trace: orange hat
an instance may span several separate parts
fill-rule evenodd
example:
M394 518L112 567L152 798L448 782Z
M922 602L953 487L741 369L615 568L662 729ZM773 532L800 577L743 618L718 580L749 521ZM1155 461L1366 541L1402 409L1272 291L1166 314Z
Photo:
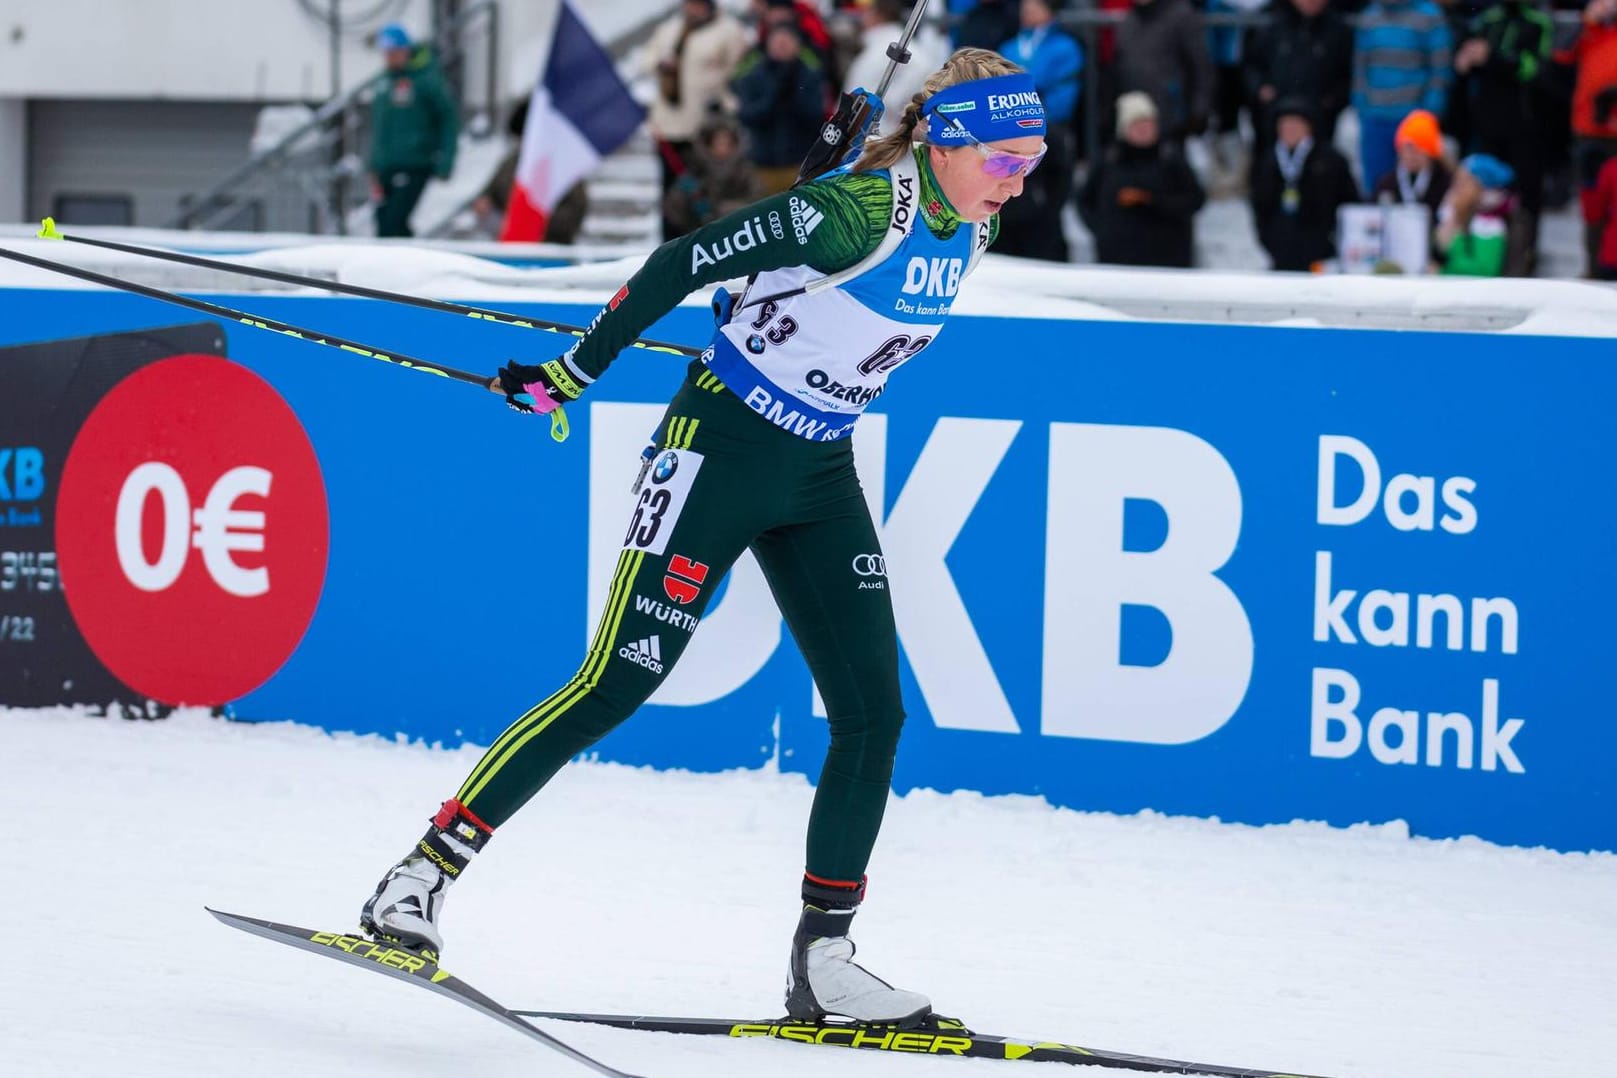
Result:
M1396 131L1395 146L1411 143L1431 157L1439 159L1442 155L1442 142L1438 120L1431 112L1424 110L1414 110L1403 119Z

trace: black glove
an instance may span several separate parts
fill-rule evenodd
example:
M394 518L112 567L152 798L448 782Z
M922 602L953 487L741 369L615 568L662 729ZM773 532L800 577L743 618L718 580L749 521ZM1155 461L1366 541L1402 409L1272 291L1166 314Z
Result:
M508 404L514 410L528 414L548 414L560 406L578 399L585 387L572 377L560 358L538 365L528 365L510 361L499 369L498 378Z

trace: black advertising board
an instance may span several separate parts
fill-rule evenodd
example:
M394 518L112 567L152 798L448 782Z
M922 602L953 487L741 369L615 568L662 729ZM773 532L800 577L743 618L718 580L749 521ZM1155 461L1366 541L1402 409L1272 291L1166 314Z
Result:
M126 711L146 712L152 704L112 675L87 644L68 607L58 557L57 502L63 466L85 420L112 388L137 370L176 355L225 355L225 336L216 322L199 323L0 347L0 706L46 706L64 704L122 705Z

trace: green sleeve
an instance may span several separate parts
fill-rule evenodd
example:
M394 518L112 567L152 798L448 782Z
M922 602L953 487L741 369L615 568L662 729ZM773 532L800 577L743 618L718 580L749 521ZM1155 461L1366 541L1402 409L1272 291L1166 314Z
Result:
M442 78L436 77L431 80L431 107L434 113L438 131L438 142L434 162L434 172L445 179L452 173L458 148L459 123L457 106Z
M827 275L853 266L877 248L891 220L891 184L885 175L867 173L838 175L771 196L657 248L567 354L567 362L588 380L596 379L625 347L692 293L705 286L765 271L804 265Z

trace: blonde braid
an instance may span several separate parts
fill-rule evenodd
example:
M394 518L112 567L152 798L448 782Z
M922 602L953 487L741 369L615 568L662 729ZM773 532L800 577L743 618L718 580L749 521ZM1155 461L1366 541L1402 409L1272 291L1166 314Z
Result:
M924 141L926 128L922 110L926 100L947 87L966 82L1023 72L1023 68L993 51L969 47L959 49L935 72L926 79L922 92L915 94L904 110L898 129L889 135L867 141L852 170L859 172L889 168L910 151L915 143Z

